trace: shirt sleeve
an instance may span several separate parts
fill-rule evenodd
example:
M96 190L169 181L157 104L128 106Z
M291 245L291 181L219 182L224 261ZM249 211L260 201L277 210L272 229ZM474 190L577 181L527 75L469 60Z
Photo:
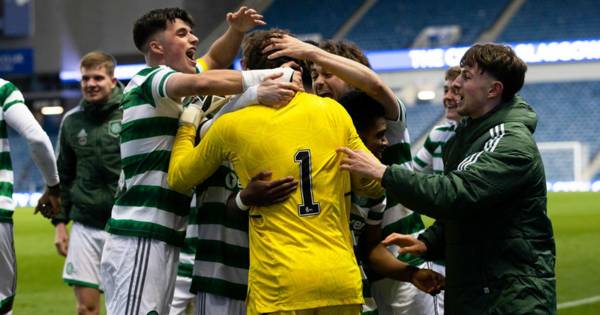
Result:
M371 198L379 198L383 196L384 191L381 185L378 181L365 178L351 173L351 188L354 193ZM347 133L347 147L352 150L361 150L371 154L370 150L366 147L358 135L356 130L348 113L342 108L339 114L341 118L341 122Z
M57 166L59 174L60 182L61 212L57 215L56 219L60 219L62 221L68 222L69 214L72 205L71 198L70 189L76 174L76 156L71 145L68 140L67 136L65 133L65 122L68 117L67 115L61 124L59 132L58 154L57 159Z
M201 73L210 70L210 69L204 58L198 58L196 61L196 67L197 73Z
M407 125L406 124L406 110L405 106L401 100L397 97L397 103L399 115L397 120L387 120L388 129L386 133L386 137L391 144L395 144L404 141L410 142L410 139L407 139L406 132Z
M59 179L56 164L54 152L49 137L36 120L25 104L21 92L16 89L7 97L2 105L4 112L4 118L7 124L27 140L31 153L32 159L41 172L47 186L53 186L59 183Z
M215 114L213 118L207 121L201 126L200 133L201 137L203 137L216 119L227 113L236 111L244 108L250 105L258 104L257 96L257 92L258 86L252 86L245 91L241 94L234 97L226 104Z
M423 147L417 152L413 159L413 169L422 173L431 174L433 173L433 154L435 150L431 145L432 141L431 140L431 136L428 136L425 142Z
M161 66L160 69L151 75L151 78L142 84L150 87L149 93L156 105L165 103L177 105L177 103L167 95L167 83L171 76L177 72L170 68L165 66ZM147 89L142 89L147 93L148 93Z
M501 138L492 138L483 146L482 150L466 157L456 170L451 171L446 175L430 175L412 172L394 165L387 167L382 180L382 184L386 189L387 194L392 196L406 206L418 212L436 219L455 219L468 218L481 212L495 204L502 203L507 197L528 187L530 181L539 180L537 173L541 166L536 164L541 162L532 156L535 144L530 136L526 138L517 131L508 130Z
M181 193L190 194L193 188L204 181L218 169L222 162L227 158L224 152L224 142L222 141L221 126L217 121L201 141L199 145L194 148L194 143L196 136L196 129L190 125L183 125L179 127L177 134L175 138L168 173L168 183L171 188Z
M427 248L427 252L423 255L421 257L426 260L430 261L437 260L441 260L445 259L445 227L443 221L436 220L433 225L429 227L422 233L417 238L422 241L426 244Z

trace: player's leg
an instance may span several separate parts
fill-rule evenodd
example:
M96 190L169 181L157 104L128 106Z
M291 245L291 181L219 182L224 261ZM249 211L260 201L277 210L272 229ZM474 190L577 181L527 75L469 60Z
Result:
M98 314L100 301L100 276L99 269L104 243L108 234L102 230L90 227L74 222L71 228L68 251L63 272L63 278L66 284L73 286L76 299L78 314Z
M246 315L246 305L244 301L211 294L203 292L199 292L196 296L196 315L217 315L221 314L240 315ZM252 314L249 310L247 314Z
M122 236L111 234L108 239L104 248L101 265L101 277L105 293L107 314L168 314L174 290L176 274L177 260L179 249L164 242L141 237Z
M435 315L443 315L444 313L444 291L443 289L440 293L434 296L434 303L436 311ZM428 268L429 268L445 276L445 265L439 264L441 263L432 262L428 262Z
M82 286L73 286L75 294L77 305L77 315L94 315L99 314L100 298L100 292L98 289Z
M190 292L191 284L192 280L190 277L180 276L179 275L176 277L175 288L169 314L172 315L179 315L184 314L189 305L193 305L196 295Z
M16 290L16 261L13 238L13 227L12 223L0 223L0 314L12 314L12 307Z

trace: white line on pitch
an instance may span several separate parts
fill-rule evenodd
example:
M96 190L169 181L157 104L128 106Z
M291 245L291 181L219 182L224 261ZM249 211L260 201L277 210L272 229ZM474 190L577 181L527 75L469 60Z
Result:
M600 295L596 295L598 296L594 296L587 298L573 301L561 303L557 305L558 310L559 309L563 309L575 307L582 305L595 303L600 301Z

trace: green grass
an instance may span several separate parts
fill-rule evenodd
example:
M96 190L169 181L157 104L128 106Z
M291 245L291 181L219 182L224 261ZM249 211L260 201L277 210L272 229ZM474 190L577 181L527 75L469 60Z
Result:
M548 212L552 220L557 248L557 262L556 266L557 282L557 296L558 304L600 295L600 193L549 193ZM558 315L595 315L600 314L600 302L558 310ZM431 219L425 217L426 225L431 224Z
M14 218L15 247L17 256L17 292L13 308L15 314L76 314L75 301L73 290L62 281L62 270L64 262L64 257L58 255L53 244L54 238L54 227L45 219L39 215L33 215L33 208L21 208L16 210Z
M557 248L557 284L558 304L600 295L600 193L550 193L549 198L549 213L553 222ZM64 259L56 254L53 243L54 235L53 226L41 217L32 215L32 209L23 208L17 210L14 216L15 226L15 242L18 264L18 284L14 310L14 314L75 314L75 304L72 289L63 283L61 277ZM559 315L585 315L600 314L600 302L559 310Z

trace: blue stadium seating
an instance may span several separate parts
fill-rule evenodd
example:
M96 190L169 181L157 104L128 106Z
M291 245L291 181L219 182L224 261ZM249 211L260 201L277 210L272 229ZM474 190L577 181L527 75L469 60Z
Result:
M430 104L417 104L413 106L407 106L407 123L412 143L413 142L428 133L431 129L442 116L444 113L443 107L439 104L434 105Z
M267 28L275 27L289 30L293 33L298 34L308 34L319 33L325 38L331 38L364 1L358 0L330 0L326 1L320 0L289 1L285 0L275 0L267 9L263 14L268 24Z
M520 93L534 108L538 114L539 121L535 136L537 141L579 141L589 146L590 155L595 155L600 149L600 138L597 134L598 126L600 119L600 81L584 81L580 82L547 83L533 84L526 84Z
M597 1L591 0L573 0L568 2L557 0L529 0L522 6L518 12L512 19L507 27L497 41L508 42L545 41L552 40L587 39L600 37L600 8Z
M584 81L576 82L526 84L520 94L533 106L538 115L538 125L534 136L538 142L557 141L578 141L588 146L590 157L593 158L600 150L600 139L597 134L600 117L600 81ZM544 152L543 156L547 174L547 179L551 181L562 180L573 180L572 169L564 165L571 165L572 157L567 153L551 153Z
M14 181L13 192L41 192L44 188L44 181L39 170L35 165L31 157L30 150L26 140L10 129L9 130L9 143L11 151L11 157L14 175ZM56 145L57 136L49 136L55 148Z
M347 37L358 44L362 49L373 50L409 48L422 29L428 26L460 25L462 32L462 36L459 45L468 45L473 43L483 31L490 27L500 15L509 2L508 0L490 1L467 0L461 1L450 1L442 3L435 1L404 1L382 0L376 3L354 27Z

